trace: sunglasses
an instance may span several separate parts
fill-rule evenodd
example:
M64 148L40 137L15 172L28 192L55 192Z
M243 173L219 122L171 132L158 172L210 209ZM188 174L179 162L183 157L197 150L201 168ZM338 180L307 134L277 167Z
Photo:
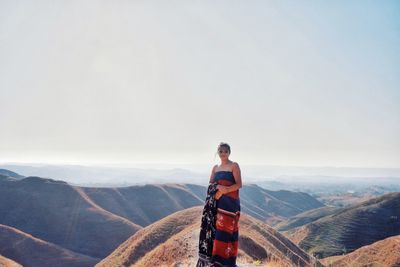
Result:
M218 151L221 155L221 153L229 153L229 151L227 150L220 150Z

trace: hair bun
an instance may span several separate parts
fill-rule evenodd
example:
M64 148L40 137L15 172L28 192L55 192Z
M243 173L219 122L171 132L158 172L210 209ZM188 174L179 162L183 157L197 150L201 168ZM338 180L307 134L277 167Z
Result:
M228 149L229 153L231 153L231 149L229 144L225 142L220 142L218 146L218 150L220 147L226 147Z

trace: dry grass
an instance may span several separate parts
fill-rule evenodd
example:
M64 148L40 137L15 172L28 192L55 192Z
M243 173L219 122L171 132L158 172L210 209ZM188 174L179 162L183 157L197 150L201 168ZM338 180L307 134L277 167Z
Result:
M48 242L61 246L66 249L97 258L102 258L108 255L121 243L142 228L126 219L105 210L94 203L80 188L72 186L64 182L36 177L28 177L17 181L0 181L0 223L13 227Z
M21 267L23 266L19 264L14 261L11 260L7 258L0 255L0 267Z
M315 255L320 258L325 258L330 256L346 254L359 248L391 236L400 235L400 221L398 218L398 208L400 204L400 193L389 193L380 197L374 198L356 205L339 210L330 215L324 217L300 227L292 229L286 233L287 236L305 250Z
M374 243L360 248L346 255L329 257L321 260L324 265L328 267L345 267L350 266L354 267L371 266L400 266L400 235L398 236L390 237L383 240L378 241Z
M202 206L197 206L181 211L175 213L139 231L120 246L109 256L100 262L96 267L115 266L133 266L137 267L164 266L195 266L198 256L198 244L201 218ZM288 266L292 267L299 266L319 266L315 264L315 259L306 253L278 232L262 222L244 213L243 212L239 222L239 248L237 260L238 266L265 266L265 264L280 264L281 267Z
M3 225L0 224L0 253L8 258L16 261L24 266L54 266L77 267L92 266L101 260L99 259L93 258L70 251L61 247L39 239L12 227Z

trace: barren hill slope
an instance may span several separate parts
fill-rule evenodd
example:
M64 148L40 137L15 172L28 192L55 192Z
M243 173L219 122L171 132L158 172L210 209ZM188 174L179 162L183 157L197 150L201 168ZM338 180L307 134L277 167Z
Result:
M21 267L23 266L19 264L12 260L0 255L0 267Z
M70 251L61 247L42 240L12 227L0 224L0 254L21 264L24 266L54 266L88 267L93 265L100 261L100 259L91 257Z
M296 192L285 190L272 191L272 190L265 189L255 184L250 184L243 187L240 191L242 210L252 216L262 221L272 223L276 221L283 220L308 210L322 207L325 205L320 202L309 194L301 192Z
M315 253L320 258L336 255L340 255L351 252L361 247L389 237L400 234L400 193L389 193L380 197L374 198L352 206L345 208L300 227L289 230L284 234L301 247L310 253Z
M14 180L0 179L0 223L10 226L41 239L61 246L75 252L98 258L102 258L110 253L122 242L141 228L141 227L124 218L107 211L97 205L78 187L74 187L64 182L37 177L27 177L20 180Z
M369 245L364 246L348 254L341 256L334 256L322 259L321 261L328 267L345 267L349 266L356 267L364 267L362 266L377 267L383 266L392 267L400 267L400 235L394 236L381 240Z
M332 207L331 207L326 206L322 207L306 211L291 217L290 218L275 225L273 227L279 231L286 231L306 224L317 220L323 217L334 213L338 211L339 209L340 208Z
M206 194L206 187L192 184L147 184L149 185L111 188L82 187L70 185L66 182L33 176L24 177L7 170L1 170L0 179L0 224L8 225L40 239L72 251L95 258L104 258L123 242L144 226L151 224L177 211L196 206L203 205ZM310 209L323 205L306 193L292 192L284 190L276 191L267 190L255 185L245 185L240 192L242 212L247 212L264 221L270 218L284 219L288 216Z
M163 219L140 230L117 248L113 253L96 265L96 267L123 266L181 266L193 266L197 260L198 242L202 210L202 206L196 206L172 214ZM293 243L282 235L264 223L242 212L239 224L239 247L238 264L241 266L250 266L254 260L260 260L264 262L273 260L279 262L281 266L313 266L316 260L299 248Z
M83 192L94 202L99 206L108 211L125 218L141 226L146 226L167 216L177 211L185 209L193 206L200 205L204 202L191 188L181 184L148 184L144 185L110 188L80 187ZM201 187L204 191L204 199L206 195L205 187Z
M109 188L81 187L84 192L88 196L98 205L104 209L127 219L142 226L146 226L174 212L198 205L203 205L206 195L206 187L197 185L187 184L151 184L136 186ZM241 206L243 211L260 220L265 221L278 218L282 220L305 211L321 207L324 205L308 194L300 192L294 192L285 190L273 191L262 188L254 184L244 185L240 192Z

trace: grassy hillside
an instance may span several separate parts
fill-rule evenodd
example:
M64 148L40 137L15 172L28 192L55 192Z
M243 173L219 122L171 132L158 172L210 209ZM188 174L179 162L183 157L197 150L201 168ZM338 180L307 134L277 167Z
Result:
M364 246L346 255L340 256L334 256L325 258L321 260L327 267L345 267L349 266L356 267L365 267L363 266L376 267L385 266L396 267L400 266L400 235L398 235L381 240L369 245Z
M26 177L4 170L4 175L0 174L0 223L15 228L42 240L61 247L76 253L86 255L93 258L103 258L140 229L158 221L175 212L195 206L203 206L206 195L206 187L189 184L159 184L111 188L82 187L72 186L62 181L32 176ZM289 215L297 214L305 210L320 207L321 203L305 193L285 191L269 191L255 185L245 185L240 192L242 212L252 214L264 221L272 218L287 219Z
M273 191L262 188L254 184L251 184L243 187L240 192L241 203L243 211L262 221L266 221L270 224L273 224L276 219L283 221L290 217L301 213L308 210L323 207L323 204L308 194L301 192L294 192L285 190Z
M81 187L84 192L98 205L104 209L127 219L142 226L146 226L174 212L194 206L203 204L206 196L206 187L202 186L187 184L151 184L147 185L111 188ZM306 193L286 191L287 190L273 191L267 190L255 185L245 185L240 191L241 210L263 221L278 218L282 220L305 211L323 206L323 204Z
M356 205L342 209L330 215L323 217L318 220L297 228L290 230L286 233L293 241L298 242L299 246L309 252L317 254L321 258L351 252L363 246L368 245L391 236L400 235L400 193L389 193L380 197L374 198Z
M194 266L197 260L198 244L202 211L202 206L196 206L172 214L161 220L142 229L122 244L111 254L96 265L96 267L123 266ZM318 262L305 252L299 248L292 242L276 231L264 223L248 215L243 213L240 219L239 251L238 262L242 266L249 266L257 260L264 264L271 261L278 262L283 266L320 266Z
M28 177L21 180L0 180L0 223L10 226L44 240L61 246L75 252L98 258L107 255L130 236L140 229L141 227L124 218L120 217L101 208L91 201L80 188L71 186L64 182L36 177Z
M23 266L14 261L5 257L0 255L0 266L3 267L21 267Z
M339 210L338 208L325 206L325 207L318 208L307 211L301 213L291 217L287 220L280 223L274 226L274 228L280 231L286 231L290 229L298 227L317 220L323 217L334 213L334 212Z
M108 211L125 218L142 226L146 226L169 215L170 214L183 209L204 203L204 200L194 193L190 188L184 185L174 184L163 184L159 185L155 184L154 185L132 186L127 187L109 188L81 187L82 191L94 202L99 206ZM204 191L204 199L206 195L205 187L201 187Z
M87 267L92 266L101 260L99 259L90 257L77 253L71 251L37 238L12 227L0 224L0 253L8 258L13 260L27 267L43 266Z

